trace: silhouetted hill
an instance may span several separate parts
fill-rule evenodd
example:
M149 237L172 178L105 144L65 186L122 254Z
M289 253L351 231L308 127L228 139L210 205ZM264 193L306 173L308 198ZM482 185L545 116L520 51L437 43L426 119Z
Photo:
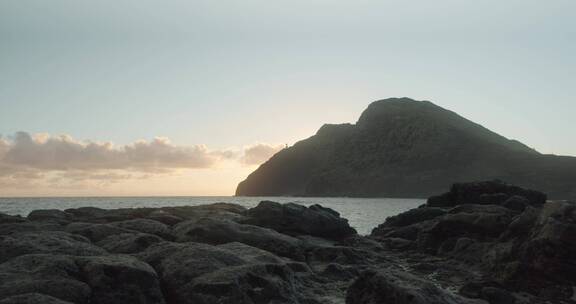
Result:
M277 195L286 196L340 196L363 197L425 197L441 191L451 183L493 179L498 179L547 192L551 198L576 198L576 157L543 155L517 141L508 139L454 113L426 101L417 101L407 98L392 98L374 102L363 112L356 124L323 125L315 135L279 152L250 175L238 185L236 195L243 196Z

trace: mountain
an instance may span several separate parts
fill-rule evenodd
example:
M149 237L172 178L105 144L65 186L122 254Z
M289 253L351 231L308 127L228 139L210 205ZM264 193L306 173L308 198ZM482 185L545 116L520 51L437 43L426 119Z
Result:
M418 101L407 98L392 98L373 102L361 115L356 124L327 124L322 126L315 135L279 152L250 175L237 186L236 196L337 196L360 197L426 197L444 190L447 185L457 182L497 179L546 192L554 199L576 198L576 157L544 155L515 140L510 140L456 114L427 101Z

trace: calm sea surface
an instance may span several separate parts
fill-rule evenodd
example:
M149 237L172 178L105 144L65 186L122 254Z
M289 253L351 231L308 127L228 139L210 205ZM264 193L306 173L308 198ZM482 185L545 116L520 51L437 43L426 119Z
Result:
M419 199L360 198L327 198L271 197L63 197L59 198L52 197L48 198L0 198L0 213L25 216L34 209L63 209L91 206L107 209L141 207L150 207L198 205L220 202L235 203L249 208L256 206L261 200L270 200L282 203L292 202L304 205L320 204L338 211L343 217L348 219L351 225L361 234L369 234L372 229L381 223L388 217L419 206L426 201Z

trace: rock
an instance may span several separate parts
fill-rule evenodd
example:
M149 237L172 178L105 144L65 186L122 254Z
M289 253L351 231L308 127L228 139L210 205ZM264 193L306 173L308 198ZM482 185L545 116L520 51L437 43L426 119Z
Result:
M531 205L537 206L542 205L547 201L547 196L543 193L538 191L526 189L504 183L505 182L497 181L490 181L471 183L458 183L453 185L449 194L445 194L440 197L435 197L428 201L429 206L453 206L459 204L479 204L486 203L503 204L509 197L516 196L524 197Z
M547 202L541 210L532 228L528 233L529 239L524 241L517 252L519 264L514 272L504 272L510 277L504 278L529 290L542 288L553 283L557 285L574 285L576 281L576 266L573 262L576 255L576 203L564 202Z
M5 300L0 300L0 304L72 304L71 302L65 301L46 295L38 293L26 293L28 294L23 294L9 297L4 299Z
M70 224L66 226L65 231L71 233L81 235L89 239L94 242L98 242L112 235L122 234L129 233L138 233L135 231L118 227L108 224L100 224L79 222L75 222Z
M30 213L27 218L32 221L36 221L51 220L59 222L66 222L70 219L71 215L63 211L54 209L50 209L48 210L35 210Z
M362 273L358 279L351 285L347 292L346 301L347 304L377 304L384 303L407 304L445 304L476 303L476 301L463 298L441 289L429 282L402 271L389 269L376 272L372 271Z
M185 298L177 303L211 303L234 304L271 303L299 303L304 300L311 301L311 299L303 297L297 286L293 273L290 268L285 265L271 264L258 264L254 265L246 265L220 269L214 272L203 275L195 279L185 291Z
M89 303L91 288L85 283L80 280L83 276L80 269L73 258L67 256L38 254L20 256L13 259L0 265L0 300L20 295L32 293L39 293L65 301L73 303L85 304Z
M62 254L78 256L84 256L101 255L106 254L106 251L92 244L84 237L63 232L49 231L44 232L35 232L15 233L10 235L0 236L0 263L4 262L21 255L45 253L46 254Z
M78 218L97 218L103 216L107 213L107 210L99 208L93 207L80 207L82 208L66 209L64 212Z
M524 197L518 195L514 195L502 203L502 206L515 211L522 212L530 205L530 201Z
M0 224L4 224L19 223L26 222L26 219L19 216L13 216L1 213L0 214Z
M98 242L97 245L101 247L111 253L116 253L131 254L140 252L146 249L150 246L156 243L162 242L163 239L155 235L148 234L142 233L126 233L120 234L112 235Z
M350 227L347 220L340 217L339 213L331 209L316 205L308 207L292 203L282 204L270 201L261 201L259 205L246 211L247 219L242 222L244 223L273 229L279 232L290 235L309 235L328 238L340 239L357 233L354 229Z
M141 303L160 304L165 303L162 293L157 275L153 268L133 257L116 255L114 256L103 256L97 257L79 258L78 262L89 286L92 288L90 303L99 304L108 304Z
M169 303L190 303L188 296L189 285L193 280L201 275L215 271L222 268L245 265L246 261L227 250L206 244L192 243L175 243L163 242L151 246L145 251L137 255L140 259L148 263L154 267L161 278L166 292L166 296Z
M111 223L110 225L124 229L141 232L143 233L156 235L165 239L170 240L172 239L172 236L168 227L168 226L160 222L148 219L134 219L125 221Z
M382 226L391 227L400 227L407 226L436 218L445 214L446 214L446 211L440 208L428 207L421 208L412 209L392 217L387 218L385 222Z
M173 232L178 242L198 242L216 245L233 242L239 242L271 252L284 257L289 257L298 260L303 260L303 254L301 246L301 241L292 237L279 233L273 230L256 226L241 224L231 221L208 218L202 218L202 219L183 222L174 226Z
M481 297L489 302L489 304L512 304L516 303L516 298L509 292L503 289L498 288L494 287L484 287L481 291Z
M157 210L152 212L145 218L152 220L162 223L169 226L172 226L181 222L185 220L181 217L175 216L163 210Z
M15 233L24 232L32 232L36 231L40 232L47 231L61 231L65 229L59 224L52 222L32 222L24 221L26 222L21 222L5 224L0 224L0 235L7 235Z
M260 263L281 264L286 263L286 261L271 253L267 251L238 242L228 243L219 245L216 247L224 249L232 253L243 260L248 263Z

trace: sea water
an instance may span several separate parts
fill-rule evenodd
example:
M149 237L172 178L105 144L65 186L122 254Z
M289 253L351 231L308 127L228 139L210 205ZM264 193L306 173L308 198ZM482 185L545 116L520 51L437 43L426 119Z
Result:
M292 197L213 197L55 197L33 198L0 198L0 213L25 216L32 211L38 209L63 209L91 206L106 209L148 207L179 206L194 206L219 202L234 203L249 208L256 206L261 200L269 200L283 203L292 202L308 206L314 204L318 204L336 210L343 217L349 220L350 225L355 228L361 234L369 234L373 228L384 222L386 218L417 207L426 201L419 199L373 198L354 198Z

